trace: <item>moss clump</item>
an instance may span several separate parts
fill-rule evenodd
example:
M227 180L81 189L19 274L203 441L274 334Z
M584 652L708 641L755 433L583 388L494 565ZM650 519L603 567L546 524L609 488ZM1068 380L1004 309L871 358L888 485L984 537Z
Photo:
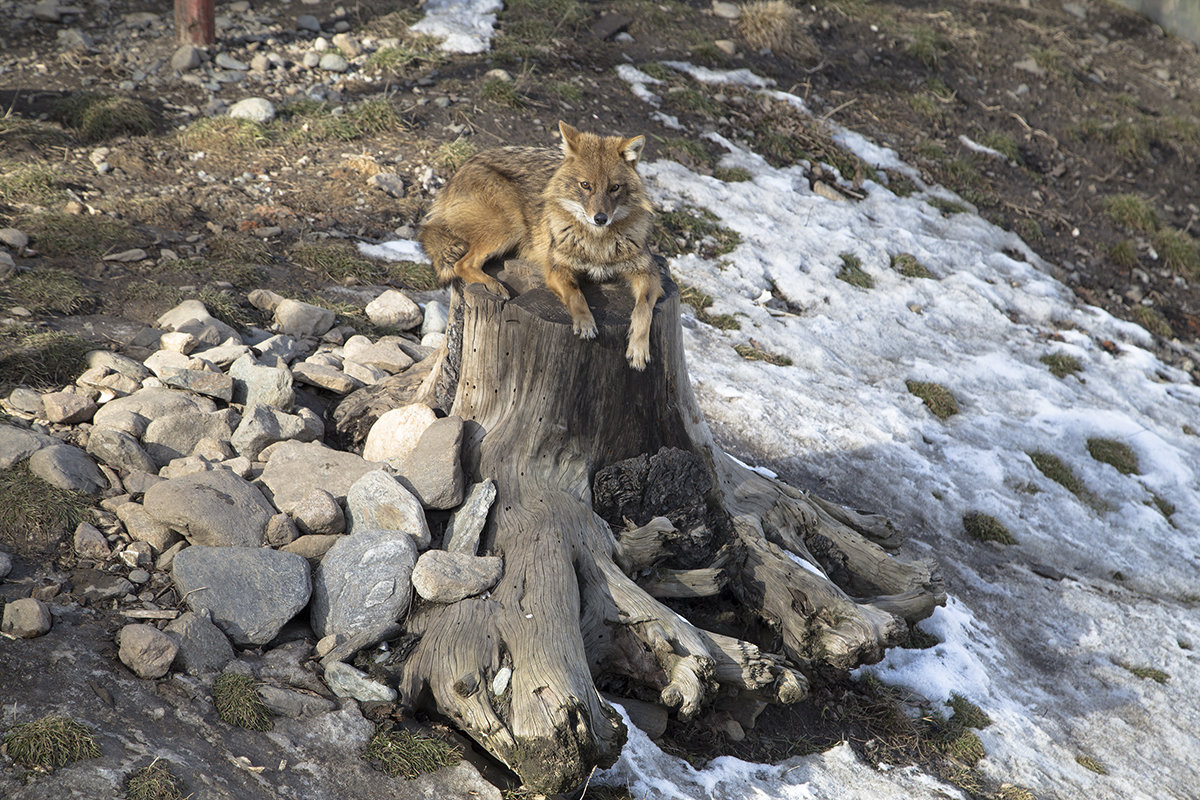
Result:
M1186 232L1171 228L1164 228L1154 235L1154 245L1164 266L1173 271L1186 277L1193 277L1200 273L1200 248L1192 237Z
M1088 439L1086 443L1087 450L1093 459L1111 465L1123 474L1127 475L1140 473L1139 461L1135 452L1125 443L1109 439L1096 437Z
M47 267L38 267L28 272L21 273L7 281L5 294L9 294L36 313L74 314L89 308L96 300L95 296L86 289L75 274L66 270Z
M1169 674L1162 670L1155 668L1143 666L1139 666L1121 665L1132 674L1144 680L1151 680L1159 684L1167 684L1170 678Z
M1130 239L1122 239L1111 246L1109 250L1109 257L1114 266L1127 270L1131 270L1140 264L1136 243Z
M499 77L493 77L485 80L480 87L480 97L490 102L513 108L517 108L524 104L524 98L518 91L512 80Z
M1115 223L1129 230L1145 234L1153 233L1157 229L1159 224L1156 212L1148 202L1136 194L1119 194L1106 196L1103 201L1104 213Z
M1055 377L1062 379L1082 371L1082 363L1077 357L1062 353L1046 354L1039 358L1040 362L1047 366Z
M38 205L47 205L59 197L61 193L57 187L57 177L51 169L40 164L23 165L5 160L0 162L0 201L7 203L24 203Z
M935 276L913 255L908 253L901 253L890 256L890 267L906 277L917 279L931 279Z
M46 482L31 472L25 462L0 472L0 505L5 511L0 517L0 541L14 545L18 551L48 552L52 550L86 519L92 500L84 493L62 489Z
M841 253L840 257L842 261L842 267L836 275L838 279L857 287L865 289L874 289L874 279L862 269L861 259L850 253Z
M226 672L217 677L213 689L214 704L221 719L227 723L252 730L263 731L271 730L273 726L272 716L256 690L256 682L248 675Z
M713 170L713 177L724 182L746 182L752 180L752 174L744 168L738 167L715 167Z
M1093 757L1084 755L1078 755L1075 759L1078 764L1090 771L1103 776L1109 774L1107 768L1097 759Z
M28 325L0 329L0 391L5 391L15 386L26 385L36 390L55 389L72 381L86 369L86 355L95 345L73 334L58 331L40 332Z
M138 136L150 133L160 126L156 115L148 106L137 99L115 95L80 92L71 95L56 104L53 110L53 116L67 127L74 129L85 141L96 142L123 135Z
M714 303L713 298L694 287L683 284L676 280L680 287L680 298L686 304L692 307L698 320L722 330L740 330L740 323L731 315L723 314L713 315L706 310Z
M992 516L981 512L971 512L964 515L962 519L964 529L968 537L981 542L995 542L1005 545L1017 545L1017 540L999 520Z
M908 380L906 386L909 392L923 401L927 408L940 419L944 420L958 413L959 409L956 400L951 392L945 387L937 383Z
M391 777L402 776L410 780L422 775L456 764L461 760L461 752L457 747L441 739L404 730L394 731L379 729L375 733L363 753L363 758Z
M97 258L120 247L132 244L131 230L125 223L108 217L75 215L64 213L41 213L21 217L16 225L28 234L34 247L44 255L51 256Z
M440 167L449 171L455 171L470 158L478 152L478 148L471 142L463 139L458 139L453 142L446 142L439 146L434 155L434 161Z
M1148 306L1138 305L1133 308L1131 315L1139 324L1152 334L1168 339L1175 338L1175 333L1172 327L1165 317L1157 310Z
M959 693L952 693L950 699L947 703L953 711L951 723L968 728L982 729L991 725L993 720L977 705Z
M126 786L126 800L185 800L185 795L180 781L163 762L156 760L149 765L138 770L129 777Z
M1062 486L1083 502L1097 511L1106 511L1110 508L1092 493L1065 463L1056 455L1042 451L1037 451L1028 454L1034 465L1048 478Z
M695 252L706 258L713 258L729 253L741 243L741 236L736 232L720 225L718 217L709 210L685 207L677 210L662 212L658 215L658 222L652 234L651 243L664 256L671 257L687 252Z
M933 70L940 69L943 57L951 51L951 41L941 32L925 26L916 26L911 33L911 39L906 48L907 53L918 60L928 69Z
M763 349L757 343L752 341L750 344L745 344L735 345L734 349L739 355L748 360L763 361L776 366L791 366L793 362L789 357L782 355L769 352Z
M81 759L98 757L102 754L90 730L82 724L68 717L48 715L34 721L16 724L4 735L3 742L8 756L21 765L38 771L49 772Z
M940 197L931 197L926 200L927 203L946 215L951 215L959 213L964 213L968 211L968 207L960 203Z

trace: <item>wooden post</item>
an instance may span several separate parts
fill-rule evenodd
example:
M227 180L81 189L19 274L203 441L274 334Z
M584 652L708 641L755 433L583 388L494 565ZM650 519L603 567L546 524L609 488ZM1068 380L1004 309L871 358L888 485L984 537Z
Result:
M175 0L175 24L177 35L177 40L180 44L209 45L215 43L215 29L214 0Z

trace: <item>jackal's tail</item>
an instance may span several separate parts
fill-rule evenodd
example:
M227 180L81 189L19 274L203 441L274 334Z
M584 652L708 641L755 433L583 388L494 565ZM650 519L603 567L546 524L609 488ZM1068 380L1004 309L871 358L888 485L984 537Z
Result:
M432 263L440 283L444 285L449 284L456 276L454 265L464 256L468 249L468 243L454 233L445 225L433 220L426 220L418 234L418 239Z

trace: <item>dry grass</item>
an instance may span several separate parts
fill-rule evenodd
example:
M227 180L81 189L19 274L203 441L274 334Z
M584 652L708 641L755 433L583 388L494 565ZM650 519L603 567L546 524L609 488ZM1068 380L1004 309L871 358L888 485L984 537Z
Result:
M363 758L391 777L401 776L410 780L422 775L456 764L461 760L461 752L457 747L439 738L413 733L405 730L391 731L381 729L376 731L363 753Z
M1082 363L1077 357L1061 353L1043 355L1039 361L1047 366L1055 377L1062 379L1082 371Z
M55 390L71 382L86 369L86 355L95 345L73 334L56 331L41 331L25 325L0 329L0 392L5 392L14 386L25 385L36 390Z
M765 351L757 341L751 340L749 344L734 345L734 350L742 357L748 360L765 362L777 366L791 366L793 362L788 356Z
M1130 446L1124 443L1110 439L1096 437L1087 439L1086 447L1089 453L1095 460L1111 465L1121 473L1127 475L1140 473L1140 465L1136 454Z
M890 261L891 268L897 271L903 276L916 279L931 279L935 277L931 271L922 264L914 255L907 253L902 253L891 256Z
M0 163L0 201L12 204L22 203L36 205L48 205L63 195L57 186L58 178L52 169L40 164L20 164L3 159Z
M255 680L247 675L226 672L217 677L213 689L213 700L220 718L227 723L252 730L263 731L271 730L273 726L271 714L258 694Z
M25 767L42 772L49 772L81 759L99 757L101 753L90 730L82 724L68 717L48 715L34 721L16 724L3 736L3 743L9 758Z
M126 786L126 800L185 800L181 782L171 771L165 763L156 759L153 763L138 770L130 776Z
M963 516L962 522L967 535L974 540L984 542L995 542L1005 545L1017 545L1017 540L999 520L992 516L981 512L971 512Z
M940 419L944 420L958 413L959 409L954 395L945 387L937 383L908 380L906 386L909 392L920 399L932 413Z
M161 121L156 113L148 106L136 98L115 95L85 92L78 92L65 98L54 106L53 116L67 127L73 129L86 142L97 142L124 135L137 136L149 134L160 127Z
M755 51L769 50L776 55L798 60L813 60L820 54L817 47L807 33L804 17L799 10L784 0L755 0L743 5L737 21L737 32L744 42Z
M836 275L838 279L857 287L865 289L873 289L875 284L873 277L863 270L861 259L850 253L843 253L839 255L842 260L842 267Z

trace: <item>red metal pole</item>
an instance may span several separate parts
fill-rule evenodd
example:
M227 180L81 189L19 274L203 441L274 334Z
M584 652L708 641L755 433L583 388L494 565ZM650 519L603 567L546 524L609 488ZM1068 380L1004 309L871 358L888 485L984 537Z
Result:
M177 39L180 43L189 43L197 45L212 45L215 41L215 27L214 0L175 0L174 4Z

